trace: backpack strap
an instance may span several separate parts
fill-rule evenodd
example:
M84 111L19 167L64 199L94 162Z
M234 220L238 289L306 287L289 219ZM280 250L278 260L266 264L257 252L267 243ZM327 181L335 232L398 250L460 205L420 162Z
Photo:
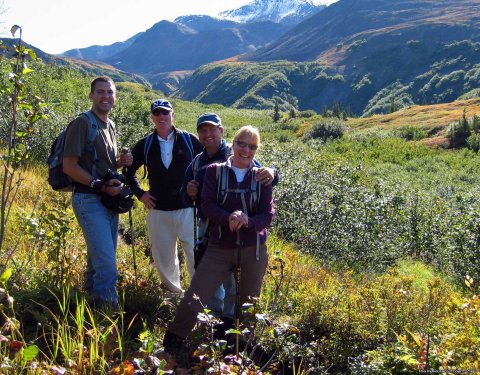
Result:
M251 175L250 189L230 189L228 181L228 169L225 163L216 164L217 194L217 204L223 205L229 192L239 194L242 202L243 212L248 215L249 212L256 213L258 209L261 192L261 183L256 180L256 174L258 169L256 167L252 168ZM256 260L259 261L260 235L258 230L256 233ZM250 193L249 205L247 205L245 194ZM237 231L237 245L240 245L240 240L239 231ZM219 225L219 235L221 238L221 228Z
M150 134L145 138L144 149L144 174L142 178L143 179L145 179L147 176L147 170L148 154L149 152L154 138L155 132L154 132Z
M202 154L201 153L197 155L196 155L192 162L192 169L193 177L195 180L198 171L199 171L200 158ZM202 167L204 169L208 167L208 164L206 164L206 165Z
M225 203L228 192L229 187L228 180L228 170L225 163L221 163L216 165L216 178L218 183L217 186L217 203L221 205Z
M97 121L95 116L91 110L83 113L87 118L89 123L89 127L88 132L84 153L91 153L93 158L92 175L95 179L97 176L96 165L98 161L98 157L94 144L98 131L98 126Z
M256 180L256 174L259 168L253 167L251 175L251 183L250 190L251 188L250 202L250 206L251 212L256 213L258 212L258 209L261 192L261 182ZM259 261L260 236L258 230L256 233L256 260Z
M257 213L258 209L261 192L261 186L262 186L260 182L256 180L256 174L258 170L258 168L254 167L252 168L251 179L251 184L250 189L251 193L250 200L250 208L251 212L256 213Z
M193 145L191 138L189 133L179 130L178 131L178 135L179 133L182 138L185 145L186 145L190 155L190 162L195 157Z

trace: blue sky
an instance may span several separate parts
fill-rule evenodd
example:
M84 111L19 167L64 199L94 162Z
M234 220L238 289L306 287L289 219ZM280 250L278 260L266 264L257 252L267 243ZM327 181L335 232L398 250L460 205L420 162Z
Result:
M146 30L161 20L168 20L173 21L177 16L193 14L202 14L214 16L223 10L234 9L251 2L251 0L177 0L171 1L147 0L137 0L131 1L119 0L0 0L0 37L11 37L9 30L14 24L21 25L23 40L41 49L45 52L54 54L63 52L70 49L79 48L95 45L108 45L119 41L123 41L138 33ZM329 4L337 0L315 0L316 3Z

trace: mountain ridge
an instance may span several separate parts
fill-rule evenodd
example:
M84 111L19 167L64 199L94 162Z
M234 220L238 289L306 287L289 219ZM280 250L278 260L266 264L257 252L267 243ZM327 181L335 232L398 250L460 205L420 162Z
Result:
M387 113L393 100L399 109L416 103L438 103L444 101L451 101L480 86L480 0L411 1L407 0L341 0L300 23L268 46L238 57L234 68L227 64L211 64L196 71L186 80L174 95L204 102L237 106L241 108L273 108L275 100L286 110L292 106L301 110L313 109L318 112L337 103L349 108L356 114L366 116L376 113ZM231 81L230 75L237 77L235 90L222 90L226 83ZM207 86L201 88L202 74L207 74L210 80ZM243 89L238 87L238 81L245 83ZM290 62L280 67L278 61Z
M158 81L158 77L168 76L168 72L193 70L204 64L229 58L251 52L267 45L275 40L297 23L324 7L315 5L311 0L256 0L247 6L238 9L237 18L241 15L249 22L239 22L222 17L212 17L204 15L193 15L177 17L173 22L161 20L144 32L140 33L125 41L106 46L94 46L66 51L63 55L72 57L103 61L122 70L140 74L152 82L154 87L166 87L163 82ZM284 13L289 9L289 14Z
M278 23L282 22L291 24L295 24L319 11L325 7L325 5L316 5L312 0L255 0L237 9L224 11L219 14L219 18L227 19L242 23L255 22L267 20Z

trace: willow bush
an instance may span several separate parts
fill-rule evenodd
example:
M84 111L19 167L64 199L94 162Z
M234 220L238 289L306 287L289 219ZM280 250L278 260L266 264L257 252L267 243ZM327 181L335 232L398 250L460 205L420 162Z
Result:
M468 192L446 196L435 192L412 189L405 180L405 185L388 183L370 173L363 164L314 152L307 146L296 143L278 145L262 150L264 164L274 165L281 171L282 180L275 190L277 212L275 222L276 229L281 236L294 243L304 251L315 255L327 266L373 272L383 271L405 257L411 257L436 266L441 271L462 281L467 274L478 280L480 276L480 263L476 255L480 241L480 204L477 199L478 192L474 187Z

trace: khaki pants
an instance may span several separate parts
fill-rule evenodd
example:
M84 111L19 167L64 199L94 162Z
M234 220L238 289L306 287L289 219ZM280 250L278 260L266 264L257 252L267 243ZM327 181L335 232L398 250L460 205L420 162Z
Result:
M183 292L180 283L180 272L177 245L177 237L180 242L185 252L186 263L190 278L194 273L194 258L193 254L194 244L193 226L194 224L192 208L185 208L180 210L166 211L151 209L147 216L148 233L152 248L152 256L164 287L173 292Z
M169 326L168 330L173 333L183 338L187 336L195 326L197 319L197 314L203 311L205 305L212 297L220 285L231 273L235 268L239 260L241 269L240 294L240 306L247 302L249 297L257 297L260 295L261 287L268 261L267 245L260 245L259 252L259 260L256 259L256 246L246 247L224 248L213 245L209 245L201 262L192 279L190 286L180 304L177 310L174 320ZM199 298L193 298L194 295Z

